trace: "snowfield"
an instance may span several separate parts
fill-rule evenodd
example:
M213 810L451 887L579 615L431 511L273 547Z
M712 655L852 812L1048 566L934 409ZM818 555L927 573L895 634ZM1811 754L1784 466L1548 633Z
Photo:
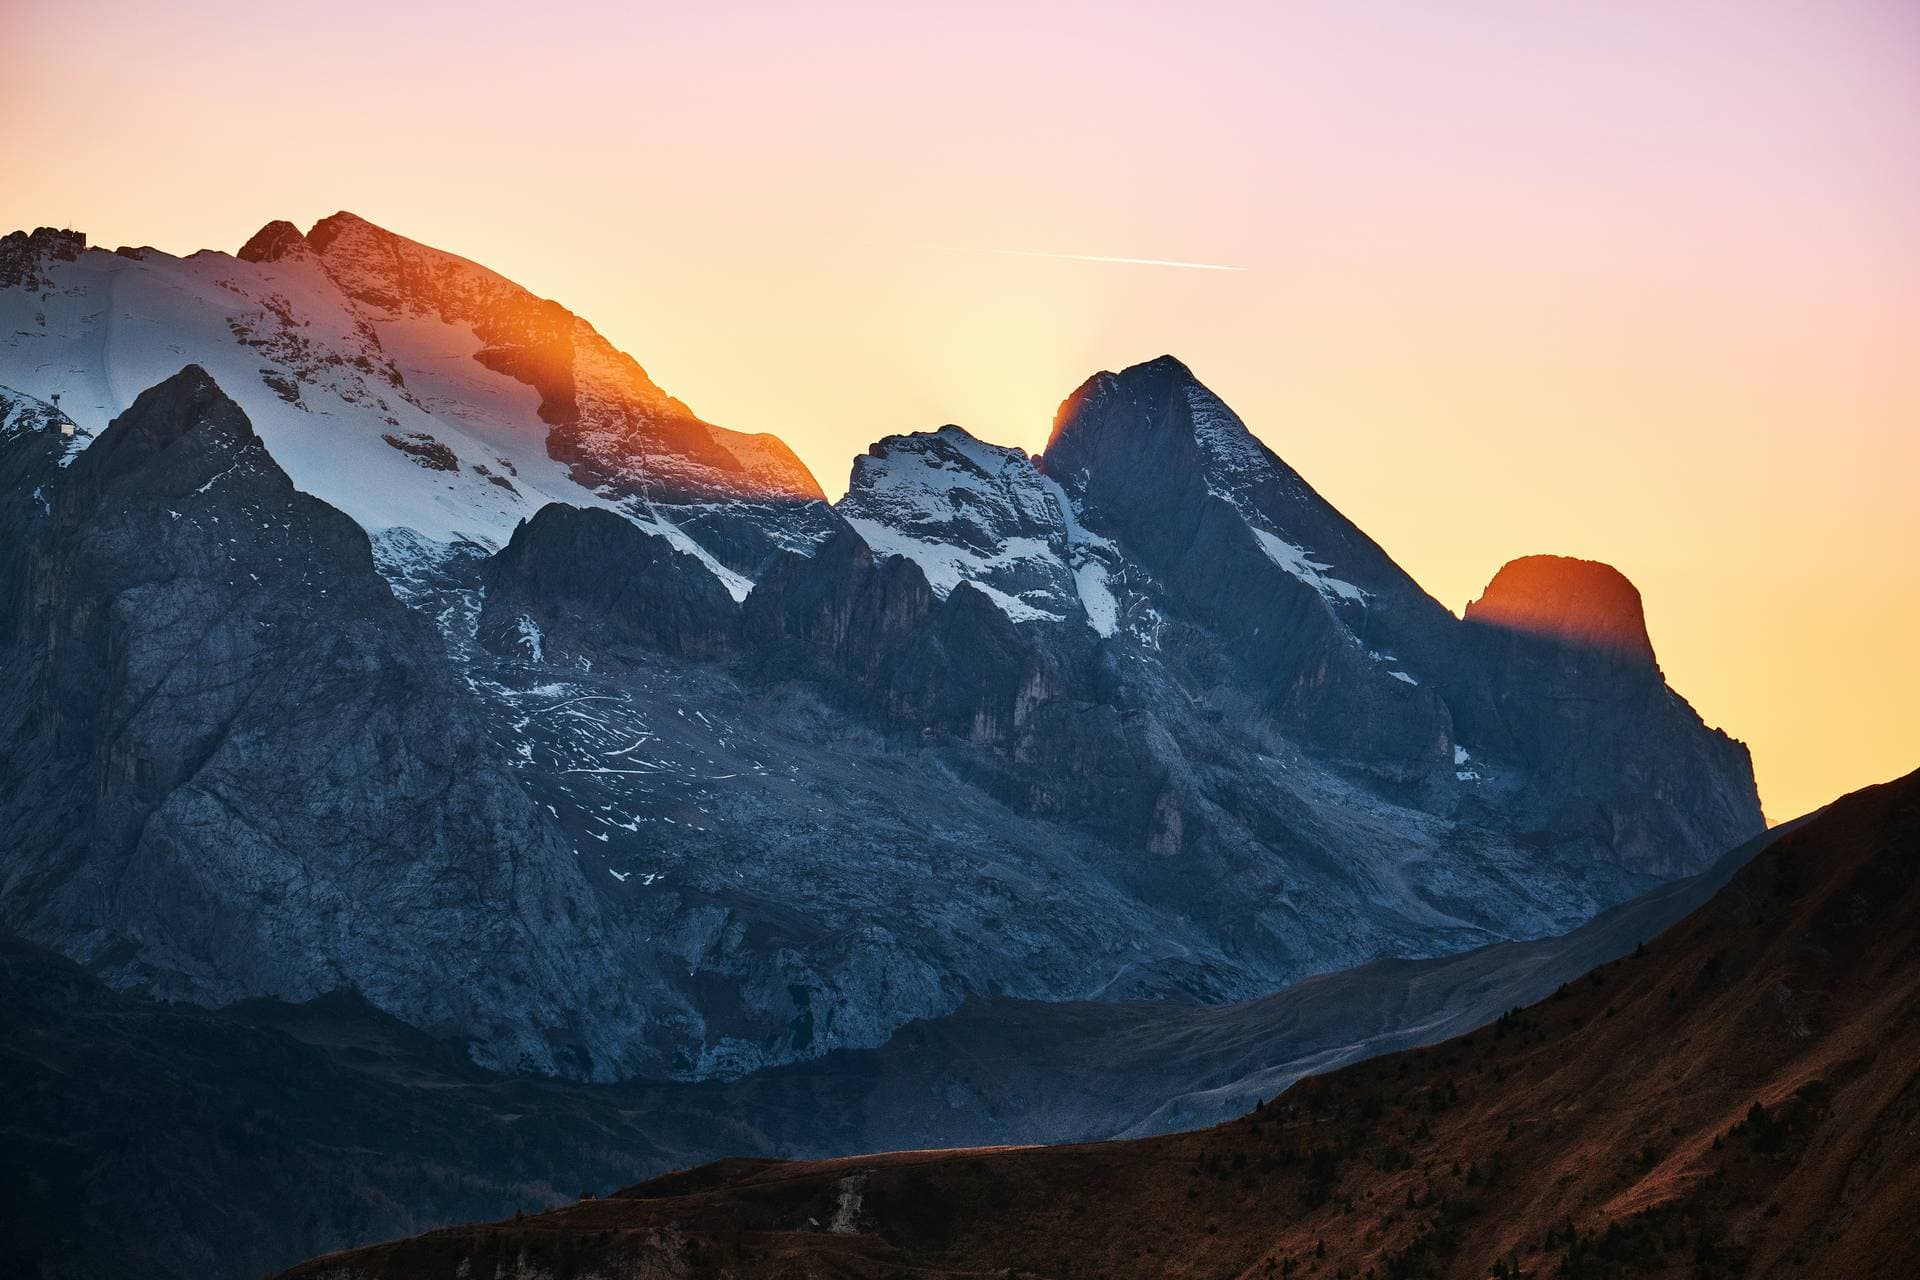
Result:
M700 559L738 600L751 589L751 578L680 524L705 505L817 500L818 486L779 440L701 425L588 328L574 341L572 382L580 408L579 440L567 441L588 459L571 465L554 456L539 389L476 358L489 347L471 322L442 314L443 301L375 291L365 277L380 265L358 240L399 239L355 221L324 255L301 247L276 261L246 261L210 250L179 258L149 248L122 255L95 249L44 264L42 289L0 289L0 383L57 407L80 427L82 443L128 407L138 392L199 363L245 410L270 452L299 488L352 516L372 537L403 529L430 544L502 547L517 523L550 502L613 509ZM483 267L412 245L468 291L495 292L513 305L531 305L530 296ZM675 431L700 430L709 449L697 462L657 447L646 433L664 417ZM794 535L786 545L805 550L815 539Z

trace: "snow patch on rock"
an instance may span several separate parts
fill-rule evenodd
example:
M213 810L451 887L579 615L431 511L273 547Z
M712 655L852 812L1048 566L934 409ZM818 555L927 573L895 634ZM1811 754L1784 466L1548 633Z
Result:
M936 595L944 598L963 582L977 587L1015 622L1061 622L1081 608L1079 587L1069 561L1071 538L1053 487L1021 449L985 444L954 425L933 432L887 437L855 461L848 492L836 508L877 554L905 556L920 566Z
M1249 526L1270 560L1295 577L1313 587L1330 601L1347 601L1362 603L1368 598L1362 589L1349 582L1330 576L1327 572L1332 566L1314 559L1309 552L1262 528Z

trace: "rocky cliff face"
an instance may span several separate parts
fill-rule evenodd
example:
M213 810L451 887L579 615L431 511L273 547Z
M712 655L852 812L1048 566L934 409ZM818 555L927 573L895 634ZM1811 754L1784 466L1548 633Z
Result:
M1405 781L1446 780L1451 771L1452 724L1435 668L1449 664L1444 632L1452 619L1376 547L1250 434L1241 421L1176 360L1164 358L1119 373L1095 375L1062 405L1042 465L1077 506L1087 527L1121 544L1125 561L1142 565L1157 587L1160 609L1210 633L1212 645L1286 725L1290 735L1377 773Z
M40 497L6 504L8 564L0 808L6 924L57 944L113 982L211 1004L264 993L299 999L346 986L436 1032L471 1039L485 1062L552 1070L563 1045L639 1036L644 1012L612 983L614 937L568 846L499 761L432 628L398 603L374 568L367 536L348 518L293 488L237 407L195 366L145 393L69 466L57 431L22 432L0 441L6 468Z
M1166 358L1089 380L1063 404L1047 452L1037 459L979 444L951 427L928 436L890 438L857 463L841 512L876 548L909 557L937 581L978 585L1031 640L1057 649L1056 669L1080 674L1054 688L1094 703L1150 707L1171 685L1228 703L1252 697L1266 726L1341 774L1418 811L1503 827L1542 851L1542 864L1599 864L1659 877L1683 874L1757 827L1758 808L1744 747L1705 726L1658 674L1633 586L1608 566L1535 556L1506 567L1461 623L1268 449L1178 361ZM1155 847L1170 848L1210 822L1184 767L1168 766ZM1179 706L1160 704L1166 724L1186 718ZM1020 749L1040 759L1049 747L1029 739ZM1615 743L1613 756L1595 755L1593 742Z
M1171 934L1110 937L1095 959L1074 939L1058 961L1100 976L1080 993L1227 997L1368 955L1429 953L1488 938L1556 931L1662 877L1694 870L1759 827L1744 756L1644 670L1623 690L1592 680L1548 638L1548 674L1522 669L1435 603L1260 444L1179 364L1163 361L1097 379L1065 407L1054 447L1037 462L952 429L884 440L855 463L839 536L768 566L739 610L732 660L721 663L731 724L752 723L779 771L821 787L862 738L949 784L939 799L830 790L831 804L870 815L837 835L843 856L883 879L913 883L894 836L903 823L957 855L939 901L894 900L885 945L914 953L907 970L943 976L911 1002L979 988L967 885L988 829L996 862L1041 828L1072 851L1070 880L1025 902L1021 932L1066 942L1080 913L1066 899L1099 884L1115 920L1145 921L1122 900L1179 916ZM649 707L633 682L604 684L578 669L624 660L596 640L625 626L585 588L530 615L534 626L567 625L582 648L493 678L501 682L565 679L566 693ZM782 931L790 957L806 959L808 1033L847 1027L849 973L823 957L824 938ZM766 902L820 912L828 896L750 858L722 894L739 919L757 919ZM662 773L598 770L589 812L625 813L660 796ZM662 867L659 852L685 838L599 829L612 869ZM841 763L788 754L767 731L801 704ZM737 829L744 812L717 791L697 797L699 820L730 849L754 842ZM1634 733L1641 765L1594 761L1582 744ZM988 828L932 830L923 819L959 810L994 815ZM568 551L577 564L614 564L629 555L612 539ZM1023 878L1064 874L1026 851L1005 864ZM1650 791L1640 767L1685 781Z
M50 282L50 264L76 261L87 247L84 233L41 226L32 232L16 231L0 237L0 288L14 288L30 291L44 289Z
M1017 621L1063 621L1084 611L1072 564L1075 543L1062 495L1021 450L986 444L951 424L931 433L887 437L854 462L848 492L835 508L878 554L902 556L919 566L935 593L944 600L962 581L989 595L1005 614Z
M1739 824L1752 822L1759 809L1746 748L1726 735L1706 730L1688 703L1666 684L1654 659L1637 588L1609 565L1538 555L1507 564L1467 610L1463 629L1468 650L1477 659L1491 709L1482 731L1527 765L1530 783L1514 797L1516 818L1532 829L1555 832L1572 844L1666 878L1692 869L1682 851Z
M506 547L485 562L481 578L485 599L478 630L480 641L495 652L521 655L536 661L561 661L569 654L621 655L625 651L663 652L691 658L717 658L732 650L734 602L720 583L690 554L614 512L550 504L517 528Z
M1549 635L1452 618L1172 359L1094 377L1068 400L1039 459L949 429L885 439L860 460L837 512L774 444L704 425L572 315L477 266L340 215L309 231L269 226L236 258L109 255L21 239L34 276L0 291L0 373L29 381L0 443L8 733L0 812L11 845L4 922L126 984L207 1001L352 987L396 1017L468 1038L480 1060L590 1077L732 1075L886 1037L968 998L1238 1000L1331 968L1563 931L1662 878L1697 870L1760 827L1743 749L1704 727L1652 668ZM172 364L136 402L127 385L166 359ZM175 347L209 354L184 374Z

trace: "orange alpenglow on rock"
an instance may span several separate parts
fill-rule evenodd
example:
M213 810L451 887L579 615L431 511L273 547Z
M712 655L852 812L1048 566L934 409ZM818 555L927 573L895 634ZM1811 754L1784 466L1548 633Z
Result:
M1626 576L1605 563L1551 555L1536 555L1515 559L1500 569L1479 598L1468 605L1464 616L1470 621L1512 631L1541 636L1654 665L1655 657L1646 626L1640 592Z

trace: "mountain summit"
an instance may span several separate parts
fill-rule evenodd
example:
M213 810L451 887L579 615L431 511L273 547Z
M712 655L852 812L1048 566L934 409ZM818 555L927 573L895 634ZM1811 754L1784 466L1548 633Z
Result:
M265 225L238 250L236 256L243 262L276 262L305 244L305 238L295 225L283 220L274 220Z
M673 539L739 595L775 552L817 544L834 527L818 483L777 437L735 432L704 422L573 313L464 258L427 247L343 211L319 221L304 236L290 222L269 222L234 257L206 251L180 259L156 250L86 251L78 233L7 236L0 246L0 273L21 283L0 291L0 383L59 404L81 427L98 432L142 390L194 359L239 403L298 486L355 517L385 556L412 538L499 548L519 522L550 501L615 509ZM117 301L104 312L89 301L110 292Z
M1514 560L1501 568L1481 596L1466 607L1466 620L1488 627L1540 637L1578 648L1592 649L1651 666L1655 661L1639 592L1628 578L1610 565L1567 557L1539 555Z

